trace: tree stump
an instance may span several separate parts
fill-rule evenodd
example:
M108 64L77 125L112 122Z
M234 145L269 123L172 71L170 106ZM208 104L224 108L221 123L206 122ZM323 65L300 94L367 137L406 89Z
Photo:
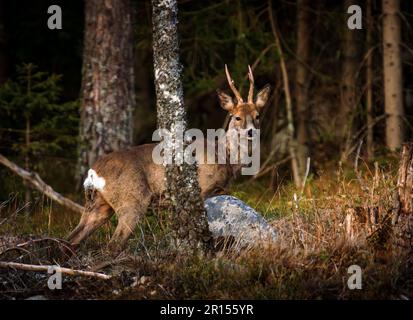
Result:
M393 218L394 230L394 244L397 248L410 253L412 252L413 237L413 143L405 143L402 148L401 158L398 172L397 189L399 203L397 213L396 211Z

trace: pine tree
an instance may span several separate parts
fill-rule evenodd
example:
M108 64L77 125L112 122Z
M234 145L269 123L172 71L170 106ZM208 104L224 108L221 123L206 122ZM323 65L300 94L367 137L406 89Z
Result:
M126 148L132 144L132 113L135 106L133 56L132 8L130 0L111 0L107 1L93 0L86 0L85 5L85 27L81 100L80 148L79 161L80 180L91 165L101 156L110 152Z
M310 112L309 114L308 101L308 90L309 84L308 67L310 55L310 1L306 0L298 0L297 5L297 44L296 53L297 59L295 79L297 114L297 136L298 148L297 153L299 166L302 176L305 172L307 158L309 155L309 136L308 123Z
M386 144L389 149L394 150L401 147L404 136L404 128L403 117L404 115L402 89L403 91L402 76L402 69L400 48L401 36L401 29L399 13L400 5L398 0L383 0L382 6L383 14L383 57L384 81L385 111L387 115L386 124Z
M22 155L25 170L34 170L43 175L47 169L43 156L56 156L68 158L75 153L77 142L77 133L79 120L78 115L78 101L61 102L61 96L62 88L60 84L61 76L40 71L37 66L31 63L27 63L17 67L17 76L15 80L10 79L0 87L0 118L9 120L2 122L3 128L9 132L8 136L3 143L3 147L9 147L17 154ZM30 189L25 189L25 202L28 209L32 201ZM13 141L9 146L8 140Z

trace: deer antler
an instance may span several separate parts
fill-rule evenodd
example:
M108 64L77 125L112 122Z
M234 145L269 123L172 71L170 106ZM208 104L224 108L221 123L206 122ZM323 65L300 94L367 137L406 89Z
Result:
M228 70L226 63L225 65L225 71L228 83L237 100L238 103L242 103L243 101L243 100L239 92L235 87L234 82L231 77Z
M253 103L254 85L254 79L252 71L250 65L248 65L248 75L250 84L248 98L248 103Z

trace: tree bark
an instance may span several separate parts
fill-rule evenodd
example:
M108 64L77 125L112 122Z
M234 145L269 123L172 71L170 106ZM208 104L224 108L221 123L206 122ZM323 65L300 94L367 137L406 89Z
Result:
M372 49L373 45L372 40L373 27L372 6L372 0L367 0L366 5L366 19L367 23L366 40L367 61L366 62L366 102L367 124L367 137L366 141L367 151L367 157L370 161L373 158L374 154L373 128L374 124L373 113L373 89L372 85L373 79L373 53Z
M308 120L310 115L308 107L308 93L309 83L307 66L309 62L310 54L310 14L309 10L310 4L310 0L298 0L297 5L297 38L296 59L297 57L296 68L295 83L296 97L297 113L298 117L297 122L298 162L301 175L305 174L306 162L309 155L309 141Z
M152 0L153 14L152 18L153 24L154 79L155 83L157 103L157 119L159 128L166 129L174 135L174 142L166 145L165 152L171 151L172 157L172 164L166 164L167 195L172 201L175 213L174 226L178 238L185 240L191 247L196 248L201 244L204 248L208 248L211 242L211 236L201 195L197 174L197 164L191 165L184 162L179 165L179 139L177 131L177 125L181 125L184 133L187 126L183 95L183 89L181 79L181 65L179 61L179 49L177 25L178 21L178 10L176 0ZM187 143L182 141L183 147Z
M356 84L357 62L357 49L356 36L357 30L353 30L349 29L346 22L342 24L344 25L343 35L344 33L343 42L343 59L341 81L341 103L339 124L341 128L341 139L344 139L350 135L351 135L351 130L353 118L356 106ZM344 7L346 13L348 8L348 7L353 4L353 0L344 0Z
M401 147L404 137L404 131L403 116L404 116L402 91L403 87L402 80L402 69L400 48L401 36L401 29L399 13L399 0L383 0L382 4L383 16L383 57L384 79L385 112L387 116L386 123L386 145L391 151Z
M398 199L401 205L398 205L399 209L394 218L394 244L397 249L401 249L404 251L413 252L413 143L403 144L397 181Z
M85 0L85 28L83 62L81 97L81 113L79 163L80 179L84 176L89 167L101 156L110 152L126 148L132 144L132 112L135 106L133 58L133 43L132 6L130 0Z

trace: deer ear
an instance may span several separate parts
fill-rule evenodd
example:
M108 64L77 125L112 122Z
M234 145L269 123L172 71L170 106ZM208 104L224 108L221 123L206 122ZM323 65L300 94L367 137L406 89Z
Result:
M217 88L217 93L221 107L224 109L228 111L230 111L235 107L232 97L218 89Z
M263 89L260 90L257 94L255 103L257 108L263 108L266 104L268 100L270 93L271 87L268 83L267 85L265 85Z

